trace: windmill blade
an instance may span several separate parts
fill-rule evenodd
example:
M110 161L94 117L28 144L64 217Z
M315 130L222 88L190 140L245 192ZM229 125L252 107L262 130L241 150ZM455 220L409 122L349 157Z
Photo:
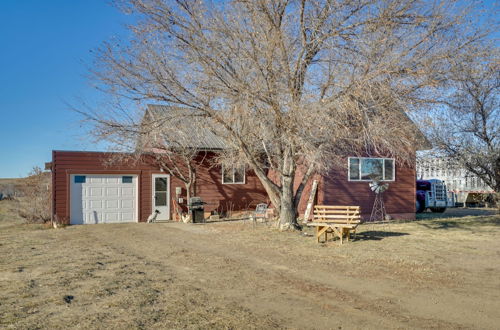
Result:
M378 194L383 192L388 189L388 186L390 186L386 183L382 183L379 181L375 181L375 180L369 183L370 190L371 189L374 193Z

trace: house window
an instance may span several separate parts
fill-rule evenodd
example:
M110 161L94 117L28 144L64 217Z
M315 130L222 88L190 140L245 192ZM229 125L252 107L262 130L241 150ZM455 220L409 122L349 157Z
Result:
M75 175L74 178L74 183L85 183L86 181L86 176L80 175Z
M222 169L222 183L225 184L241 184L245 183L245 167L243 166L223 166Z
M132 183L133 181L133 177L131 176L122 176L122 183Z
M394 181L395 175L395 167L394 159L380 158L375 158L349 157L349 172L348 176L350 181L370 181L374 179L385 181Z

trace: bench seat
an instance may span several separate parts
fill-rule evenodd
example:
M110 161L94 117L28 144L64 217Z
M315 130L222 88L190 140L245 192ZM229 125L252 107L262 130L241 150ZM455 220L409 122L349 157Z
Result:
M316 235L318 243L320 242L320 237L324 234L326 243L329 233L333 234L334 238L339 236L340 240L340 244L343 244L343 238L345 235L348 242L351 233L355 234L357 226L361 223L360 212L360 206L340 206L316 205L314 211L314 216L312 222L307 223L307 226L316 227Z

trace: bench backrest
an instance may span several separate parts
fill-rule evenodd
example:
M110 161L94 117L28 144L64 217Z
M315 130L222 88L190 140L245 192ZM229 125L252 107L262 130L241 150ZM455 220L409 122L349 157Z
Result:
M261 203L256 206L255 215L257 217L266 217L267 215L267 211L268 207L267 204L263 203Z
M318 205L314 206L314 222L327 222L343 224L353 224L361 222L360 213L360 206L340 206Z

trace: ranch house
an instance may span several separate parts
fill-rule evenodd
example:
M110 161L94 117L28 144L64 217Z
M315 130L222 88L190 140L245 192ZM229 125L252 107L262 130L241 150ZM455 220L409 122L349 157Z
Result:
M187 204L185 184L177 178L165 172L147 155L134 159L123 154L108 152L68 151L54 150L49 168L52 172L52 204L54 220L67 224L87 224L133 222L146 222L148 218L155 210L160 211L156 220L173 220L174 207L186 208ZM415 187L416 171L415 166L402 165L393 158L375 157L353 157L345 157L345 168L313 177L305 188L299 206L299 213L303 215L309 197L313 179L318 181L315 203L329 205L360 205L363 219L369 218L374 200L374 194L369 187L370 177L376 175L389 184L389 189L383 194L387 213L396 219L415 219ZM214 212L239 211L253 209L260 203L269 203L269 199L258 178L251 170L239 167L231 168L216 166L210 161L223 146L219 140L208 132L201 132L193 142L193 147L198 148L204 154L202 163L197 172L196 195L205 202L205 212Z

